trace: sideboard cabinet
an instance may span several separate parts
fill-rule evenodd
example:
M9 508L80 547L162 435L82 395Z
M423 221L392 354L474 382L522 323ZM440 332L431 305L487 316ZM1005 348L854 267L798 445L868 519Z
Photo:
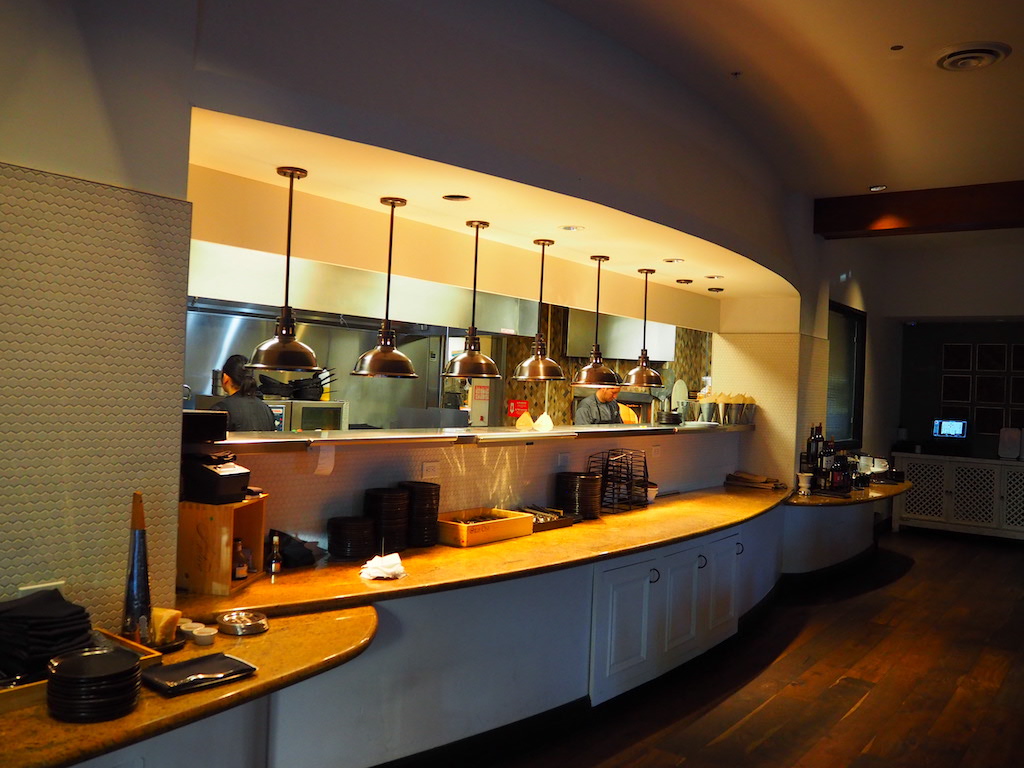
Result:
M905 472L906 479L913 484L910 490L894 499L892 520L893 530L898 531L901 526L914 526L1013 538L1024 538L1024 463L1016 460L993 460L896 453L895 458L896 468Z

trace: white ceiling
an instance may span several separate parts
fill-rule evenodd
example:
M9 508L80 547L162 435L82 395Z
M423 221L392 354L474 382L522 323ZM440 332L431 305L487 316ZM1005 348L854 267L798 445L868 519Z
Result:
M594 0L546 0L659 65L728 116L767 155L791 187L813 198L865 194L874 183L898 191L1024 179L1024 10L1018 0ZM502 213L484 236L526 250L538 236L557 241L549 256L586 264L594 252L613 255L605 269L633 275L643 266L659 270L651 281L676 287L677 277L696 281L683 289L705 296L708 285L725 285L724 297L793 295L793 288L778 276L734 253L685 234L581 200L374 147L197 109L193 112L192 163L283 186L288 183L268 169L267 157L312 169L300 191L378 210L380 194L396 194L413 200L401 215L435 226L467 232L463 221ZM1015 49L1004 61L983 69L949 72L936 66L941 53L959 45L979 41L1002 42ZM911 244L903 237L873 238L870 245L883 253ZM471 195L469 203L447 203L439 197L450 192ZM727 280L714 284L703 277L725 273ZM563 225L582 225L583 231L566 232ZM672 256L686 259L682 264L663 263Z
M890 192L1024 179L1024 7L1019 0L627 0L546 0L658 64L723 111L769 155L794 188L814 198L866 194L870 185L885 184ZM958 45L979 41L1007 43L1015 52L989 68L950 72L936 66L940 53Z
M191 115L190 164L287 188L288 181L274 172L277 164L309 168L309 176L296 183L296 191L382 212L381 196L397 196L410 200L398 216L473 237L466 220L489 220L495 212L501 212L480 237L540 254L533 241L539 238L555 240L548 256L595 267L592 254L609 254L610 260L601 268L641 279L638 268L656 269L649 280L710 298L709 287L723 287L720 297L793 297L796 290L784 279L752 261L725 248L659 224L577 198L378 147L270 123L194 108ZM452 202L442 199L443 194L468 194L470 201ZM679 278L694 280L690 286L677 285ZM561 228L567 224L582 227L573 232ZM683 259L682 263L666 263L664 259ZM721 275L725 279L709 280L708 275Z

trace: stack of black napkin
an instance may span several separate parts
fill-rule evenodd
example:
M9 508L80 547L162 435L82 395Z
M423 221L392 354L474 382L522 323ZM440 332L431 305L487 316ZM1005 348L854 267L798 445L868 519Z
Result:
M18 683L45 679L47 662L54 656L93 645L90 616L85 608L66 601L58 589L52 589L35 592L20 598L0 603L0 679L19 678Z

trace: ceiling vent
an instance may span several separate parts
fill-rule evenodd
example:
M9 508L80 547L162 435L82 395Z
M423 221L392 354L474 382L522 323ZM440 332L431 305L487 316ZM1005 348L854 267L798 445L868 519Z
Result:
M951 71L967 71L979 69L996 63L1007 57L1012 51L1011 47L1003 43L993 42L974 42L961 44L942 50L936 63L940 68Z

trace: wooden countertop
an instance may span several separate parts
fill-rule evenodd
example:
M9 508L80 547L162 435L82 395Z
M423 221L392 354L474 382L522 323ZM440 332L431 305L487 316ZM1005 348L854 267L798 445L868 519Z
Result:
M872 502L891 498L905 492L911 488L912 484L908 481L894 484L872 484L868 488L851 491L849 498L845 498L817 495L802 496L796 493L791 494L785 501L786 505L808 507L808 506L823 507L854 505Z
M260 668L251 678L169 699L143 688L138 708L127 717L96 724L65 724L50 718L44 705L29 706L3 714L0 736L4 741L3 768L59 768L100 755L187 724L274 691L341 664L365 650L376 632L377 616L373 602L503 580L581 565L686 540L734 526L764 513L785 501L787 492L720 486L656 499L649 507L584 521L573 526L466 549L442 546L400 553L409 576L395 581L365 581L358 576L361 563L324 563L256 581L244 591L229 597L180 596L177 607L192 619L212 623L214 615L230 608L252 608L271 616L268 633L245 637L216 636L213 647L187 644L186 648L163 659L168 664L213 652L228 652Z
M256 666L259 670L249 678L172 698L165 698L143 687L137 709L125 717L105 722L86 724L63 723L50 717L44 705L30 706L6 712L0 721L1 754L4 768L60 768L97 756L162 733L269 693L341 664L358 655L369 646L377 627L377 613L371 606L321 613L314 622L304 617L276 617L270 620L270 629L264 634L238 637L217 634L213 646L198 646L189 641L182 650L164 656L163 663L170 664L215 652L228 653Z
M262 578L241 592L228 597L195 595L179 596L176 607L195 620L211 622L217 613L233 608L250 608L273 616L371 604L378 601L503 580L585 564L692 538L737 524L768 511L784 501L789 492L720 486L659 498L647 508L602 516L596 520L585 520L570 527L545 531L522 537L464 549L440 545L425 549L410 549L399 553L408 576L395 581L367 581L358 576L362 562L346 563L323 561L316 566L288 571L274 579Z

